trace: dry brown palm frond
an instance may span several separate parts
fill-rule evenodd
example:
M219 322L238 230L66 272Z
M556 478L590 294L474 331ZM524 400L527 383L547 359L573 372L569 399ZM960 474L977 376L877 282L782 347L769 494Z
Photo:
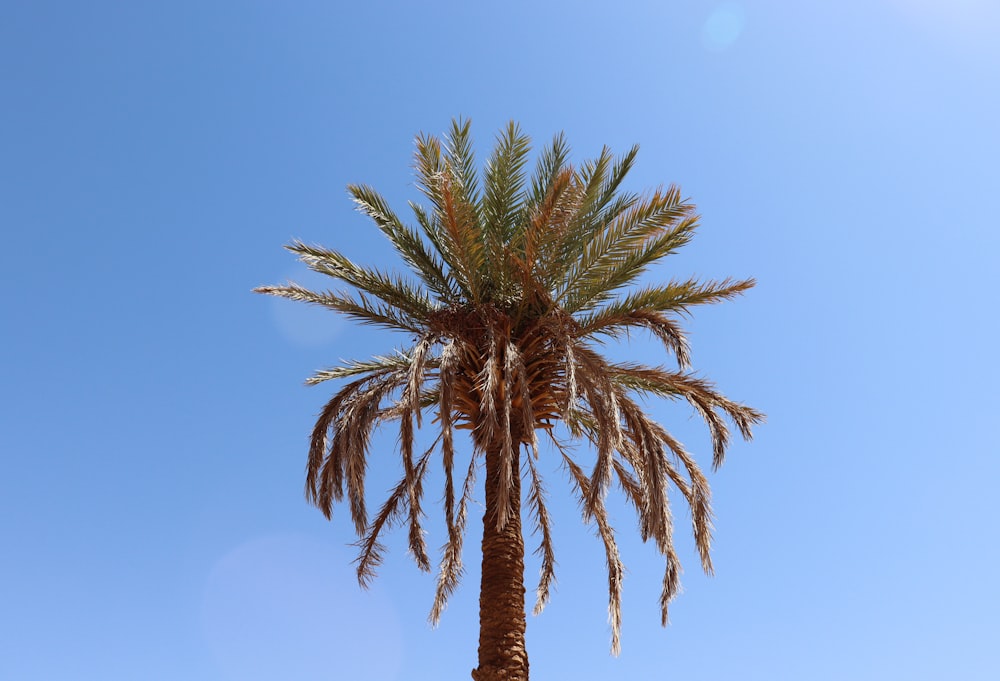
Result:
M577 372L577 382L581 392L581 414L577 417L577 421L587 435L597 452L597 457L590 480L597 483L588 486L587 490L591 490L592 497L588 497L585 512L593 507L603 503L604 493L606 486L601 484L602 475L613 459L613 452L610 446L610 433L613 427L610 408L608 404L607 392L601 390L597 381L601 378L584 369L581 362L581 370ZM606 484L607 479L603 478Z
M339 414L342 402L362 386L371 380L373 376L367 376L345 386L325 405L318 418L312 433L308 458L305 491L306 498L312 503L318 506L327 518L331 517L333 500L341 500L343 493L343 470L338 461L331 466L330 476L323 475L324 484L327 494L321 494L320 472L327 457L329 441L328 435Z
M420 488L413 460L413 422L415 417L419 427L420 421L420 397L426 357L433 341L433 336L425 336L418 341L411 354L412 360L405 389L399 404L403 411L400 418L400 444L409 498L409 548L421 570L430 571L430 562L420 525Z
M670 545L665 556L666 566L662 586L660 599L661 613L661 625L665 627L668 623L668 612L670 603L681 591L680 574L682 570L681 564L676 554L672 545Z
M617 656L620 652L621 600L624 566L620 558L613 530L608 521L603 500L594 507L583 510L586 516L593 519L597 526L598 532L605 549L608 574L609 596L609 622L612 632L612 654ZM590 481L579 466L564 452L562 453L563 460L569 470L582 505L589 506L589 500L593 498Z
M367 588L375 575L375 571L382 562L384 547L378 540L383 530L389 528L402 513L402 507L406 505L410 486L405 477L399 481L362 537L355 545L359 547L359 554L355 561L357 565L357 577L361 586ZM417 478L422 478L430 455L438 444L439 438L422 455L416 463L415 474Z
M480 442L492 442L500 426L500 417L498 413L498 388L500 380L501 366L499 355L501 346L492 325L487 324L485 329L486 339L483 350L485 355L481 371L476 375L475 384L475 390L480 396L479 412L481 417L476 425Z
M742 422L748 427L763 420L763 414L726 398L717 391L712 383L693 374L668 370L662 367L652 367L635 364L609 364L609 371L614 375L614 380L628 389L652 393L667 397L686 396L693 393L714 406L720 408L735 422Z
M540 543L535 553L541 557L540 577L536 592L536 603L532 613L537 616L542 612L549 599L551 587L555 579L555 560L554 547L551 534L551 520L545 504L545 489L533 457L526 457L530 476L529 491L527 497L530 509L535 521L535 531L541 534Z
M510 401L513 406L519 406L520 412L516 417L520 423L519 431L531 449L532 456L537 459L539 455L536 428L536 418L531 386L538 383L533 380L531 371L524 361L524 357L515 344L511 341L507 346L506 351L507 363L510 367L508 384L511 394Z
M660 599L662 625L666 626L668 619L668 606L679 591L681 566L673 545L673 522L668 495L663 485L664 481L680 477L666 459L663 440L656 425L630 400L622 399L623 410L631 435L630 442L634 454L633 464L642 463L634 468L640 473L642 499L645 503L645 511L639 512L641 526L644 538L652 537L665 560L665 570ZM627 496L639 510L640 501L636 500L639 484L622 468L615 468ZM710 509L698 508L704 499L691 497L690 486L685 484L682 491L699 515L699 526L712 515ZM699 530L695 529L696 541L700 547L710 539L710 534L699 539Z
M420 524L422 513L421 504L423 496L423 483L426 466L417 470L413 483L413 492L410 499L409 550L419 569L425 572L431 572L431 564L424 538L424 532ZM432 451L436 444L431 446Z
M607 363L599 355L583 345L578 343L575 354L581 370L582 381L590 408L590 412L597 420L597 457L589 488L588 507L595 507L606 492L611 479L613 455L616 450L620 449L623 436L618 396L619 392L611 381Z
M563 342L564 372L566 388L565 392L566 396L561 415L572 436L580 438L581 432L579 425L578 408L579 390L576 375L576 364L573 341L568 339Z
M470 458L470 464L464 480L462 493L454 526L449 532L449 539L443 549L443 555L439 571L439 575L434 602L429 618L432 624L437 624L450 596L456 587L463 573L462 553L464 533L467 517L468 504L471 499L475 482L475 475L477 459L475 451Z
M711 494L707 479L693 458L679 442L664 429L655 425L659 438L682 464L688 474L689 482L686 495L691 510L692 528L703 568L706 574L714 574L710 553L713 527L712 523ZM673 479L674 475L668 470L668 475Z
M346 483L352 518L359 536L367 524L364 496L364 477L368 445L372 430L380 419L379 403L401 383L406 372L388 371L352 384L340 392L343 396L334 413L335 432L326 459L318 473L319 486L317 491L314 483L312 487L318 506L328 514L334 499L341 499L343 482Z
M632 473L627 469L626 464L616 457L613 462L614 470L619 482L619 486L623 492L626 499L634 508L641 524L644 524L643 517L645 505L643 489ZM645 527L640 534L644 542L649 538L650 532Z
M644 413L634 402L623 394L619 396L625 422L628 427L626 434L625 443L620 452L629 461L639 476L639 483L642 489L641 506L638 510L643 538L654 537L659 544L670 541L671 522L664 485L665 478L663 468L664 458L662 445Z
M498 531L502 531L507 524L512 508L511 496L514 483L515 472L513 462L516 454L520 447L520 440L513 437L512 404L512 393L516 385L515 368L515 358L506 351L510 344L499 346L501 352L503 352L502 375L499 391L501 403L500 444L499 459L499 478L497 490L496 521ZM530 425L530 424L520 427L519 432Z
M725 451L729 443L729 430L715 410L720 409L734 422L746 438L752 438L751 426L764 420L762 413L728 399L721 395L710 382L690 374L671 371L658 367L648 367L631 364L616 364L610 366L615 381L626 388L649 392L669 397L684 397L704 419L711 432L713 444L713 470L723 464Z
M442 460L445 477L445 492L444 499L446 524L450 538L455 528L454 517L454 483L453 479L454 449L452 412L454 405L455 374L458 368L459 352L456 343L453 341L446 344L441 353L439 375L439 406L438 410L442 440Z
M646 329L663 344L666 349L674 355L681 370L690 366L690 347L688 341L679 324L664 313L653 310L638 309L614 315L600 315L583 318L580 322L580 335L587 336L602 334L616 338L623 332L628 333L630 328L637 327Z

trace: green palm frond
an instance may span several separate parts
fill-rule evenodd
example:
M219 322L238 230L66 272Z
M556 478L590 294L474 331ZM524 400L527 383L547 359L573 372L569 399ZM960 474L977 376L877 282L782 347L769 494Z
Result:
M633 166L639 150L638 145L634 145L627 153L615 160L608 149L604 150L598 160L594 165L595 173L588 183L587 197L593 197L585 202L578 218L579 224L587 227L577 232L577 239L567 241L564 245L567 249L564 255L571 258L600 231L604 229L640 200L639 195L629 192L618 193L622 182ZM595 195L594 191L599 183L599 193ZM613 160L613 165L608 168L607 163Z
M571 168L563 168L551 181L549 189L540 203L534 206L522 223L523 227L512 239L512 258L521 273L521 287L526 292L532 292L535 296L550 299L554 285L566 266L563 256L559 251L569 227L579 210L583 195L578 186L573 184L573 172Z
M474 151L472 147L471 124L470 120L457 119L452 121L451 128L446 138L446 163L452 169L456 182L457 187L464 200L472 206L477 206L479 202L478 172L476 167Z
M634 311L667 312L681 314L686 314L692 306L713 304L736 297L754 286L756 282L752 279L743 280L701 281L691 279L683 282L672 282L666 285L647 287L634 291L626 296L610 302L592 313L579 315L577 319L583 328L600 328L607 320L616 318Z
M584 163L574 176L575 194L578 198L573 216L558 242L547 252L547 256L553 263L550 284L564 280L568 271L577 264L583 248L624 210L631 207L637 199L635 195L627 193L615 197L615 192L631 167L638 149L634 147L629 153L615 161L612 153L606 146L596 159Z
M286 249L297 254L302 262L313 271L330 276L356 287L359 291L377 297L385 303L400 310L417 319L423 320L429 318L436 308L430 297L423 288L396 275L388 275L373 269L365 268L357 265L338 252L318 246L311 246L295 240Z
M430 213L411 205L424 232L449 267L451 276L466 298L474 302L480 301L482 284L480 270L485 257L477 206L466 191L463 167L454 168L442 153L440 141L430 136L422 135L417 138L415 158L418 177L418 187L431 202L434 210ZM465 161L459 156L452 156L462 167Z
M562 280L566 271L578 260L583 246L601 229L601 225L593 218L599 211L599 202L603 193L602 189L607 178L607 173L613 162L613 154L606 146L596 159L586 161L574 171L572 183L576 196L573 214L570 218L559 242L550 252L553 261L553 274L556 281Z
M484 274L484 266L487 260L487 255L483 237L483 227L477 219L477 207L461 192L461 185L456 183L451 168L446 168L441 180L442 207L435 217L440 226L439 231L444 245L450 256L449 264L452 268L452 275L459 281L463 291L467 291L473 303L478 303L483 300Z
M551 143L543 149L538 158L531 180L531 190L524 207L529 210L542 204L557 176L565 169L569 157L570 149L563 133L557 133Z
M263 286L255 288L254 292L308 303L321 306L343 314L348 317L364 323L383 327L391 330L418 333L423 329L423 320L413 317L404 310L379 302L373 301L363 295L352 297L346 294L340 294L329 291L315 292L290 282L284 286Z
M325 381L351 377L359 375L374 374L388 371L409 370L413 361L412 357L406 353L398 352L392 355L386 356L377 355L366 361L352 360L347 361L341 366L318 371L311 377L304 382L308 385L315 385ZM426 362L427 367L433 367L437 365L432 359Z
M509 243L517 225L517 218L521 214L522 192L526 179L523 170L530 147L530 140L512 120L498 137L494 152L489 159L484 170L485 188L482 203L483 235L486 253L491 268L502 271L505 246Z
M372 218L379 228L390 240L403 259L421 278L423 283L444 301L456 300L457 293L445 274L444 265L438 256L428 249L426 244L417 232L403 224L393 211L389 208L383 197L373 189L365 185L349 185L348 189L360 211Z
M621 184L633 166L638 154L639 146L634 144L631 149L615 161L610 173L602 186L602 193L594 207L599 213L598 223L607 224L618 217L620 213L628 208L638 197L630 193L618 194Z
M648 263L663 257L686 241L685 236L694 226L685 229L667 229L674 223L690 215L692 207L682 201L678 188L671 187L665 191L658 191L648 199L635 203L584 244L579 260L568 269L564 286L558 298L568 312L575 312L597 297L604 295L638 276Z
M614 292L632 283L645 272L649 265L674 252L689 240L697 223L698 217L689 215L670 228L654 229L652 235L633 246L624 243L622 249L605 255L588 270L578 281L576 289L568 296L565 309L574 312L591 309L611 298Z
M441 210L443 204L440 192L440 180L446 169L446 163L442 154L441 144L438 139L430 135L421 134L415 139L414 166L416 172L417 186L435 209Z

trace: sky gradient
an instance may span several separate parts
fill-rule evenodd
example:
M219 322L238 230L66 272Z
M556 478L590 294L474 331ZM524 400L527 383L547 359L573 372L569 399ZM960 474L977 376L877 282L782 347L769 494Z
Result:
M64 3L39 0L0 7L0 223L3 229L0 425L0 678L21 681L462 679L476 663L479 528L470 521L465 578L437 630L427 624L435 580L416 569L396 531L378 581L363 593L352 576L353 536L345 511L328 523L302 496L307 435L332 386L302 387L312 370L394 348L397 338L249 290L288 279L323 287L280 247L295 237L337 248L367 265L402 267L377 229L354 211L343 187L350 182L374 184L402 214L417 195L411 172L412 139L418 132L443 133L453 116L471 117L480 159L505 121L516 119L540 146L564 130L578 161L641 144L628 190L677 182L704 216L695 241L655 271L655 276L756 277L760 284L740 300L699 310L690 322L694 367L729 395L769 414L752 444L736 443L712 482L716 515L715 578L700 574L683 511L677 513L684 588L663 631L657 611L662 565L623 504L610 501L626 567L622 655L610 657L603 550L571 499L568 482L552 457L542 462L554 514L558 585L547 610L527 624L532 679L993 680L1000 674L996 411L998 258L1000 6L986 0L847 0L840 2L547 3L115 2ZM651 401L650 408L707 466L709 437L689 410ZM370 490L387 489L399 466L392 432L377 438ZM444 520L430 492L428 545L443 544ZM656 363L657 348L638 337L625 352ZM529 605L538 562L529 562Z

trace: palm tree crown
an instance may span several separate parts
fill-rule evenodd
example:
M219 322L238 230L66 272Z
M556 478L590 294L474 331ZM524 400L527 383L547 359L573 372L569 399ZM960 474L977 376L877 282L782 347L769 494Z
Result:
M718 393L710 382L689 373L689 346L678 320L694 306L724 301L751 288L754 280L673 280L659 285L636 285L641 273L691 240L699 218L675 185L639 195L620 188L636 157L636 146L617 159L606 149L576 169L568 164L568 146L560 134L539 154L534 172L528 176L529 140L513 122L501 132L481 174L474 159L468 121L455 121L443 141L423 134L416 139L416 175L429 207L411 204L417 227L404 224L375 190L362 184L348 187L356 205L384 232L416 278L358 266L338 251L294 241L289 247L308 267L348 285L344 291L313 291L294 284L260 287L255 291L324 306L360 321L410 334L412 345L394 353L319 371L307 383L348 380L323 408L313 430L306 474L306 495L328 517L345 492L359 540L358 578L365 585L382 559L381 533L398 522L408 525L409 546L421 570L432 569L421 526L423 483L433 452L439 452L444 471L444 513L447 531L431 619L437 621L462 572L462 543L477 470L486 468L488 490L483 543L516 521L515 543L520 541L521 486L540 540L541 571L535 613L548 601L555 564L545 490L536 465L541 434L564 463L586 519L594 523L606 551L613 650L618 652L622 564L603 502L610 486L616 484L636 511L642 540L652 540L666 562L660 601L664 625L670 601L678 591L679 562L673 544L668 488L674 488L690 505L694 536L704 571L712 572L710 491L705 476L689 452L636 401L645 394L687 401L706 422L713 441L712 468L720 466L730 437L727 418L746 439L763 414ZM384 422L398 422L404 475L373 518L366 507L365 474L372 430ZM676 368L610 361L597 350L604 341L623 337L635 329L651 333L674 359ZM474 448L468 468L455 474L455 430L469 430ZM426 416L433 418L437 438L429 451L415 452L414 431ZM595 462L585 470L566 446L576 440L589 441Z

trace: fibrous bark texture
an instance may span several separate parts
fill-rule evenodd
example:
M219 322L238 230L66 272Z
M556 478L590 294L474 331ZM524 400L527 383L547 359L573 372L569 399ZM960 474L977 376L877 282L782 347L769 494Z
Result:
M528 659L525 644L526 623L524 577L524 543L521 529L519 445L515 445L511 465L510 512L504 527L498 530L496 512L501 472L501 456L499 447L491 447L486 453L486 508L482 546L482 571L480 601L480 623L479 666L471 672L474 681L528 681Z

